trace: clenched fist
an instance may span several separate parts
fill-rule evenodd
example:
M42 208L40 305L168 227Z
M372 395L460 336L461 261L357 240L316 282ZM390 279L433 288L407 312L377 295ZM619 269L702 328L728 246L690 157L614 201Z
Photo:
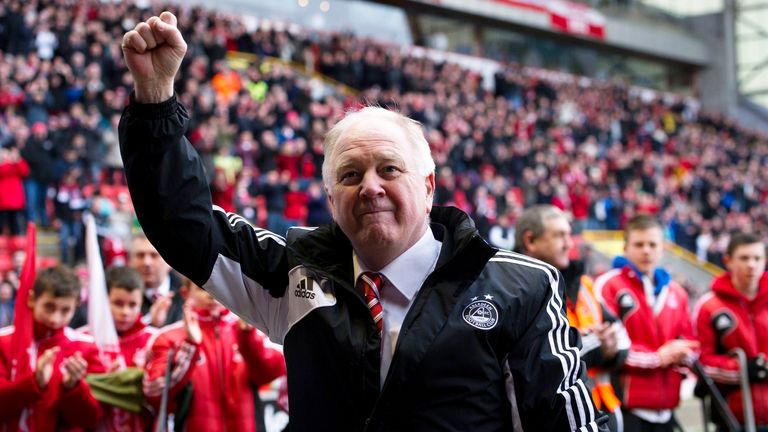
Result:
M159 17L153 16L145 22L137 24L135 28L124 35L122 43L123 54L127 65L133 77L136 100L141 103L158 103L169 99L173 94L173 82L187 49L187 45L177 27L177 19L172 13L165 11Z

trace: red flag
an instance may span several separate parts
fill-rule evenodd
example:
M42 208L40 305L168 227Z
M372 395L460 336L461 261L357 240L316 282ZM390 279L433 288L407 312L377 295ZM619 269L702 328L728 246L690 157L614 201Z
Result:
M28 305L28 299L34 283L36 272L36 228L33 222L28 222L27 229L27 236L25 250L26 254L20 277L20 282L15 305L14 318L14 331L11 342L12 361L10 381L32 370L29 357L28 350L33 341L33 322L32 311Z

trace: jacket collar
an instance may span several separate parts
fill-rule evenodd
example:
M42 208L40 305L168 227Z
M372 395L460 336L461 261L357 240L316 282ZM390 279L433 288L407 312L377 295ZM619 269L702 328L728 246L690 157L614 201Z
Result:
M642 285L641 273L626 257L618 256L613 260L613 268L618 268L622 269L622 273L628 277L633 278L637 278ZM652 282L654 286L654 295L658 296L665 287L671 283L671 276L667 271L660 267L656 267L653 272L652 277Z
M333 222L310 231L302 230L293 238L289 231L288 248L295 254L300 262L304 263L309 267L333 275L340 281L350 279L354 272L352 260L352 245L337 223ZM433 206L430 216L430 226L436 240L443 242L436 269L443 267L451 261L461 252L468 248L477 248L485 252L478 255L462 254L467 259L477 258L484 264L495 251L481 239L473 222L466 213L454 207ZM467 264L463 264L460 268L468 268Z
M34 339L37 341L41 341L50 339L62 336L64 332L64 328L56 329L51 329L41 323L34 321L33 325L33 329Z
M140 315L133 326L126 330L122 332L118 332L118 336L122 338L130 336L139 332L147 326L142 321Z
M768 303L768 272L763 274L759 282L758 292L754 299L749 299L742 293L736 289L733 285L730 272L721 275L714 280L712 284L712 291L720 296L753 304L757 304Z

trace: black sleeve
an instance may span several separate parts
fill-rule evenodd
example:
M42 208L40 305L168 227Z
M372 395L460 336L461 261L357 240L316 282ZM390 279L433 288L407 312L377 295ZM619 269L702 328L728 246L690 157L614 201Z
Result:
M534 431L604 431L607 417L601 415L593 404L590 391L586 384L586 369L580 358L578 339L572 341L570 328L565 312L562 276L555 269L542 267L541 277L531 279L531 284L541 285L539 289L529 291L541 295L531 295L529 302L533 317L517 343L517 348L510 353L508 363L514 385L514 396L509 399L516 401L523 429Z
M200 157L184 135L189 121L189 114L173 97L159 104L139 104L134 101L124 110L119 126L120 146L130 193L140 223L150 241L171 266L214 295L217 299L234 312L256 324L268 321L269 297L282 297L287 283L287 263L284 239L276 234L251 226L243 217L214 208Z

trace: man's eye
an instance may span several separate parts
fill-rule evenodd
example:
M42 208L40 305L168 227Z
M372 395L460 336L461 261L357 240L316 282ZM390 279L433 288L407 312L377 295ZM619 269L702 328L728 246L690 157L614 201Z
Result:
M358 177L358 173L355 171L348 171L341 173L339 176L339 182L347 184L347 183L351 183L354 179Z
M399 173L403 171L397 166L393 165L388 165L383 168L383 173L389 175L394 175Z

